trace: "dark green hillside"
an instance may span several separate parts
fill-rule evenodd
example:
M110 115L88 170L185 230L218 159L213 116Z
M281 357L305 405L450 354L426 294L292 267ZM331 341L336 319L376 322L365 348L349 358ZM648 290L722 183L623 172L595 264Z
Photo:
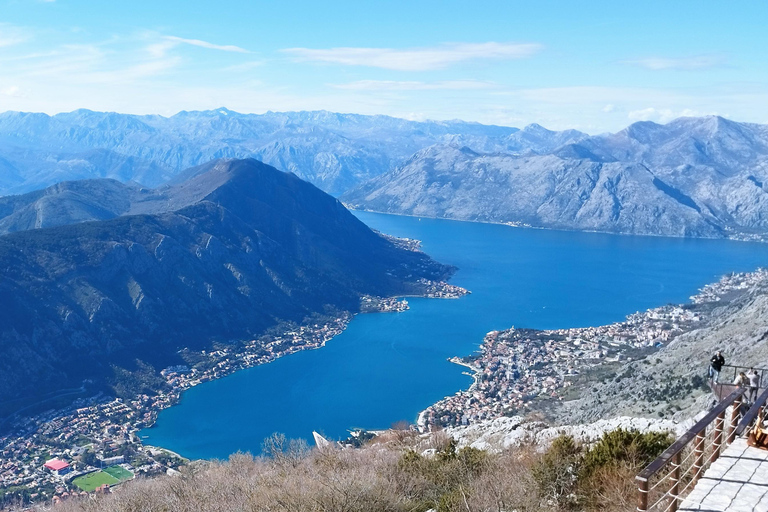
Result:
M207 348L213 340L250 339L282 320L299 321L314 313L324 313L328 307L356 312L360 294L385 295L420 292L419 278L440 279L451 271L420 253L402 250L366 227L333 198L306 182L253 160L218 162L186 182L163 190L152 214L126 215L110 219L11 233L0 238L0 404L19 404L55 390L79 387L84 379L94 379L96 387L106 385L113 372L113 366L133 368L137 359L157 365L179 362L176 352L182 347Z

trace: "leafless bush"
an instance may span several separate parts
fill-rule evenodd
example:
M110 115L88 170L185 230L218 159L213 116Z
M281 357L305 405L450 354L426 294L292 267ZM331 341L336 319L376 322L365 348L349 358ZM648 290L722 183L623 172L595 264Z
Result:
M583 493L586 497L585 506L590 510L598 510L602 512L628 512L636 510L637 487L635 477L641 468L635 465L626 463L617 466L605 467L600 468L583 483Z
M515 448L494 454L468 448L458 449L448 436L441 435L428 440L417 436L412 440L417 449L406 448L396 440L390 443L379 442L360 449L338 449L310 450L304 445L291 443L281 436L272 436L265 444L265 449L272 457L254 457L248 454L235 454L227 461L209 463L184 470L178 477L140 478L117 487L112 495L93 495L86 499L69 501L56 508L64 512L228 512L232 511L273 512L423 512L429 509L445 512L531 512L562 505L540 491L549 489L538 481L545 455L531 447ZM587 481L579 482L579 492L590 498L580 502L580 509L607 512L631 510L633 470L629 465L599 468ZM421 456L424 446L436 448L434 456ZM552 460L554 469L563 461Z
M542 510L541 501L536 492L536 484L531 469L533 465L542 456L530 447L526 447L506 451L489 459L487 468L472 484L468 501L469 510L476 511L499 512L515 510L519 512L537 511Z

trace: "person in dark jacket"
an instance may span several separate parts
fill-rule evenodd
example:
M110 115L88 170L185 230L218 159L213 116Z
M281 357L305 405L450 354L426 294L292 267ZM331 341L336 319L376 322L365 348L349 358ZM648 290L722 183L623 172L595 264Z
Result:
M717 351L716 354L711 357L710 361L709 378L716 383L718 382L719 374L721 370L725 363L725 359L720 351Z

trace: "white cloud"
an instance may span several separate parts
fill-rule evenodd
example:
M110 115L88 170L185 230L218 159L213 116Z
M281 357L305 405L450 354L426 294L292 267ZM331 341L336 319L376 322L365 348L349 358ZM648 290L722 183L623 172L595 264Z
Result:
M174 36L162 36L159 42L152 43L145 48L153 58L163 58L171 50L181 45L188 45L225 52L244 53L250 53L249 51L240 47L232 45L220 45L197 39L187 39Z
M473 60L490 59L502 60L527 58L539 52L543 47L535 43L506 43L488 42L486 43L463 43L445 44L437 47L404 49L348 47L325 49L291 48L282 51L292 56L298 61L307 61L329 63L353 66L364 66L403 71L417 71L441 69L460 62Z
M614 111L615 109L615 105L611 104L606 104L602 109L603 112L609 113Z
M228 52L243 53L250 53L249 51L240 47L233 45L220 45L197 39L189 39L173 36L164 36L167 41L210 49Z
M659 108L650 107L642 109L629 111L628 118L632 121L654 121L662 123L666 123L680 117L697 117L705 115L717 115L717 112L701 112L691 109L674 110L667 108Z
M331 87L338 89L362 91L410 91L433 90L468 90L487 89L497 87L495 83L475 80L459 80L430 82L412 81L362 80L344 84L330 84Z
M653 70L698 70L722 65L726 60L723 55L700 55L690 57L680 58L650 57L625 61L625 63L634 65Z
M17 86L9 86L4 88L0 88L0 95L15 97L20 95L20 88Z

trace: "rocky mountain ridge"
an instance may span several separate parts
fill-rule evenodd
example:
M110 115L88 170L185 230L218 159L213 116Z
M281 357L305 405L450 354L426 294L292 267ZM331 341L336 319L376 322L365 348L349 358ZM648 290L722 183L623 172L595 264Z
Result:
M681 118L664 125L647 122L636 123L618 133L593 136L571 135L571 142L539 154L481 153L468 146L437 145L421 150L399 168L370 180L342 196L344 202L355 208L384 212L463 220L510 223L558 229L672 236L762 238L768 233L768 194L764 186L768 177L768 126L735 122L714 116L702 118ZM566 134L552 140L567 140Z
M457 121L435 122L415 122L390 117L332 113L327 111L242 114L221 108L208 111L181 112L171 117L152 115L132 115L81 110L49 116L37 113L7 112L0 114L0 194L18 194L49 186L61 181L106 177L125 182L134 181L150 187L162 184L184 169L221 158L256 158L282 170L292 172L332 194L337 194L370 177L383 173L401 163L418 149L440 142L468 144L488 151L506 147L506 139L519 130L512 128ZM524 140L514 143L523 149L529 145Z

